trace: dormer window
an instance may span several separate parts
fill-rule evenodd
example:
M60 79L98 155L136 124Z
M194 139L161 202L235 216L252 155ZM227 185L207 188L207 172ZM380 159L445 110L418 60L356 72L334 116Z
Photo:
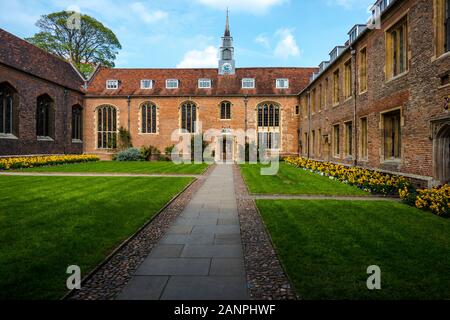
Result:
M287 79L277 79L276 82L276 88L279 89L288 89L289 87L289 80Z
M141 80L141 89L152 89L153 87L153 80L146 79L142 79L144 80Z
M179 80L175 79L167 79L166 82L166 89L177 89L179 86Z
M255 79L253 78L246 78L242 79L242 88L245 89L254 89L255 87Z
M212 87L212 83L211 79L199 79L198 82L198 88L203 89L208 89Z
M107 80L106 84L106 88L109 90L113 90L118 89L119 85L119 81L117 80Z

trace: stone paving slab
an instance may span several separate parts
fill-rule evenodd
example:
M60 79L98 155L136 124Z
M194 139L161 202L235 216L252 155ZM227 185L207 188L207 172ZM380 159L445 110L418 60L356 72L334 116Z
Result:
M192 300L244 300L248 299L245 278L241 276L225 277L210 276L204 277L180 277L176 276L170 278L161 298L163 300L185 300L187 296Z
M161 276L168 275L166 276L179 275L208 275L210 267L211 259L207 258L203 259L183 258L155 258L151 257L144 261L137 271L135 275L142 276L150 276L154 275Z
M181 214L174 222L167 233L163 236L152 252L139 267L133 278L119 297L123 299L204 300L245 300L249 299L244 262L236 195L234 188L233 167L229 165L218 165L208 177ZM165 285L161 288L163 281Z

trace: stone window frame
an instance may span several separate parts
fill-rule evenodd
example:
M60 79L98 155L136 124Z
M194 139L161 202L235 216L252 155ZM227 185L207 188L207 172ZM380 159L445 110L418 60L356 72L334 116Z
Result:
M139 104L138 115L138 135L152 136L161 134L160 133L160 109L158 105L154 102L150 100L146 100ZM146 106L148 107L148 103L156 108L156 117L155 132L143 132L142 122L143 118L142 117L143 107Z
M402 16L385 28L385 78L386 82L388 82L402 77L409 73L410 51L410 29L409 16L408 12ZM404 52L404 70L394 70L394 62L401 63L399 62L403 62L399 59L399 61L393 61L393 52L392 48L393 44L392 33L397 30L401 27L405 27L404 44L405 45ZM397 46L397 50L400 50L399 46ZM399 41L397 44L400 44L400 38Z
M340 69L338 66L333 72L333 100L332 98L333 103L333 107L335 107L339 106L340 102L341 84L341 80Z
M402 161L404 153L403 146L404 146L403 141L403 132L402 128L404 127L404 122L403 107L396 107L380 112L380 121L379 125L381 138L381 146L380 155L382 163L398 163ZM399 127L400 131L399 140L400 144L399 149L400 154L399 157L395 157L389 158L386 157L386 143L385 136L386 138L385 127L385 118L389 113L399 112L399 120L400 122Z
M369 122L369 118L368 116L364 116L359 118L360 128L359 132L358 130L359 136L359 146L360 146L358 151L359 153L359 157L361 161L368 161L368 136ZM365 131L364 129L363 122L364 120L366 124L365 127Z
M7 93L6 97L10 96L10 115L9 113L10 121L10 128L9 132L6 132L5 127L6 121L5 122L6 115L6 109L4 104L3 106L3 121L5 121L3 125L3 132L0 132L0 139L14 139L12 140L18 139L19 120L19 95L16 89L10 83L5 81L5 82L0 83L0 91L3 86L4 90L2 94ZM5 102L6 98L2 98L2 95L0 95L0 99L2 99L2 104L6 103Z
M115 105L107 103L108 104L101 104L97 106L94 110L94 124L93 128L95 140L94 138L95 147L95 150L105 150L103 151L113 150L117 149L118 131L119 133L120 123L120 109ZM99 127L98 119L99 120L98 116L98 112L100 108L104 108L106 107L110 107L114 109L115 109L116 113L116 132L115 130L116 136L115 147L110 148L106 147L107 148L99 147L99 142L98 135L100 132L98 129ZM101 131L101 132L110 133L114 133L114 129L109 131Z
M333 157L337 159L340 159L341 157L341 127L340 129L341 125L340 123L336 123L332 125L332 143ZM336 134L336 130L337 128L337 132Z
M367 52L368 54L367 46L363 46L359 51L358 68L358 80L359 94L361 95L367 92L368 90L368 65Z
M354 147L355 145L353 139L354 141L354 132L355 128L354 124L352 120L344 122L344 157L347 159L353 160L354 158Z
M56 120L55 100L47 93L43 93L36 98L36 116L35 120L36 126L36 137L38 141L47 141L52 142L55 140L56 134L55 126ZM40 99L46 99L47 104L46 107L45 117L43 120L39 115L42 105L45 101L40 101ZM41 119L43 122L43 127L41 127L40 123ZM43 130L44 132L39 132ZM45 133L41 135L40 133Z
M202 79L198 79L198 88L201 89L211 89L212 87L212 80L209 78L200 78ZM202 84L207 83L209 84L207 86L203 86L200 84L204 83Z
M318 157L322 157L322 130L320 127L317 131L317 145Z
M106 89L109 90L117 90L119 87L119 80L111 79L107 80L106 81Z
M311 147L311 154L312 156L316 156L316 132L315 130L311 130L311 137L310 141Z
M242 88L243 89L255 89L256 85L256 81L255 78L243 78L241 82ZM248 86L245 84L248 84L250 83L252 84Z
M72 106L71 127L72 135L72 143L82 143L83 141L83 108L80 104L76 104ZM79 114L75 114L77 109L79 112Z
M440 58L438 57L450 55L450 24L448 24L447 20L450 19L450 14L447 18L447 13L450 9L450 5L446 4L450 1L448 0L433 0L433 13L434 35L434 46L435 58ZM449 6L449 8L446 7Z
M199 134L199 130L200 116L200 108L198 103L192 100L185 100L179 105L178 110L179 117L178 121L178 125L180 134L184 134L193 135ZM191 124L193 124L195 128L196 129L190 132L183 132L183 127L182 120L183 122L182 115L182 110L184 105L186 105L187 104L191 104L195 106L196 112L195 111L196 118L194 122Z
M324 88L323 106L324 110L327 110L328 105L328 101L329 85L329 77L327 76L324 80L325 85Z
M151 79L141 79L140 84L141 91L142 90L149 90L153 89L154 85L154 81ZM149 83L149 86L145 86L144 83Z
M179 80L177 79L166 79L166 89L170 90L174 90L179 89ZM176 86L173 86L169 85L170 83L175 84L176 82Z
M352 66L353 68L352 58L346 60L343 65L344 67L344 71L343 84L344 84L343 88L344 100L346 101L352 98L353 92L353 77Z
M224 100L219 103L219 119L222 121L231 121L233 116L233 104L231 101L227 100ZM223 117L222 118L223 112L222 113L223 105L225 104L228 103L229 105L229 113L230 117L229 118ZM226 115L226 110L225 113Z
M278 144L278 148L273 149L268 149L265 151L281 151L283 144L283 127L282 122L283 118L282 116L284 109L280 103L273 101L264 100L259 102L256 106L255 111L255 121L257 130L256 131L256 137L257 145L259 145L259 133L271 133L278 134L279 139ZM274 118L273 120L274 126L270 126L270 116L268 119L268 125L264 127L264 117L262 120L262 126L259 126L259 112L260 106L268 105L269 109L271 104L278 109L278 126L275 126L276 121L275 116L275 110L274 113ZM262 111L264 116L264 109L263 111ZM270 111L268 109L268 114Z
M317 92L316 88L313 88L311 91L311 95L310 99L311 103L311 115L315 115L317 111Z
M288 78L279 78L277 79L276 80L276 89L289 89L290 85L289 80ZM280 83L284 83L286 85L282 86L280 85Z

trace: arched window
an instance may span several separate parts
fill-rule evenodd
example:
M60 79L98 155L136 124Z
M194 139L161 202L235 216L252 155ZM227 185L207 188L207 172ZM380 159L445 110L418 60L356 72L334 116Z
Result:
M82 108L80 105L76 105L72 107L72 139L75 140L82 140Z
M153 134L157 133L157 107L153 103L147 102L141 106L141 120L142 122L141 133L149 134Z
M258 107L258 127L279 127L280 125L280 110L279 106L272 103L265 103L259 106Z
M38 137L54 137L54 104L52 99L48 95L44 94L37 98L37 103L36 126L36 133Z
M195 133L196 131L197 112L197 108L195 104L191 102L185 102L181 107L181 129L183 129L189 132L190 133Z
M258 144L266 149L280 149L280 107L273 103L264 103L258 106Z
M6 84L2 84L0 87L0 134L10 135L14 133L15 119L15 111L14 109L17 104L15 100L17 99L17 95L12 87Z
M227 101L225 101L221 103L221 120L230 120L231 118L231 103Z
M100 149L113 149L117 148L117 111L115 107L109 105L106 105L98 107L97 112L97 120L98 126L97 133L97 147Z

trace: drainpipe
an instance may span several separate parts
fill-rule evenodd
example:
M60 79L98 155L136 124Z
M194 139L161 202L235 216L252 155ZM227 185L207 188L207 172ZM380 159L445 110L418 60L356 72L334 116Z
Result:
M359 126L357 122L357 70L356 51L352 46L351 51L352 56L354 69L353 72L354 76L353 77L353 98L354 102L353 115L354 130L353 134L354 148L354 165L357 166L358 164L359 155L359 151L358 134Z
M245 121L244 125L245 135L245 142L247 145L248 141L247 131L248 129L248 113L247 115L248 109L248 104L249 100L247 95L246 94L244 98L245 114Z
M68 153L67 152L67 139L68 141L67 134L67 108L68 110L67 101L67 96L68 92L67 89L64 89L64 95L63 104L64 108L63 117L63 144L64 154ZM56 129L55 131L55 137L56 135Z
M306 143L307 143L307 147L306 145L307 151L307 158L310 159L310 147L311 129L311 120L312 122L311 115L311 96L310 91L307 92L308 100L308 135Z
M130 118L131 114L131 96L129 96L127 97L128 113L128 131L130 134L131 120Z
M298 156L301 156L300 150L301 140L301 117L302 119L301 110L301 99L300 94L297 98L297 104L299 109L298 115L297 112L297 105L296 107L295 114L297 117L297 135L298 139L297 148L297 152Z

